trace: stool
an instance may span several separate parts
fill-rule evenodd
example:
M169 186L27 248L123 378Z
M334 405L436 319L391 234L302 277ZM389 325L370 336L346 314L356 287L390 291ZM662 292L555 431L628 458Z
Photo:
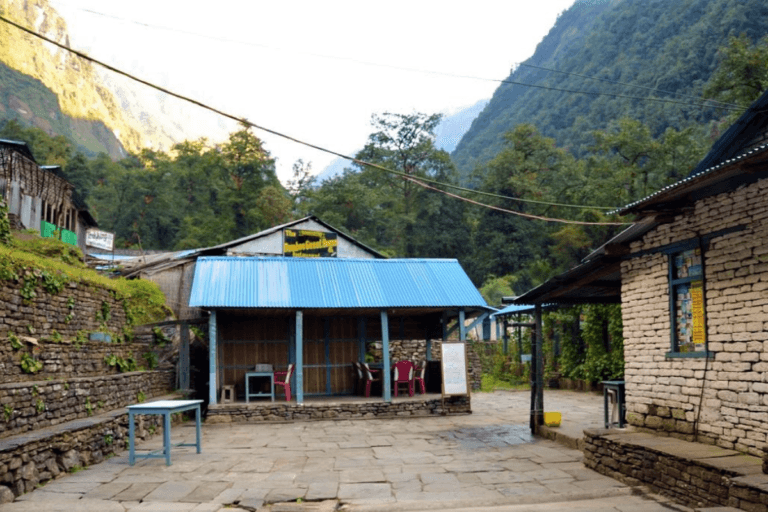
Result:
M220 403L230 403L234 402L234 385L223 385L222 387Z

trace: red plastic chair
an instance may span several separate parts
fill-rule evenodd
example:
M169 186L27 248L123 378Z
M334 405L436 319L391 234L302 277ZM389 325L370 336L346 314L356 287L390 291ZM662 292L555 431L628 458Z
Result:
M419 366L414 369L419 375L414 377L414 381L420 385L422 395L425 394L425 379L426 361L421 361Z
M366 398L370 397L371 386L373 382L377 382L381 381L381 377L377 378L374 378L373 373L375 370L370 369L367 363L361 363L361 366L364 372L365 380L365 396Z
M282 386L284 390L286 401L291 401L291 391L290 380L293 372L294 364L289 364L287 371L278 371L274 372L274 382L275 386Z
M394 367L394 394L397 398L399 385L404 384L408 385L409 396L414 396L414 364L410 361L398 361Z

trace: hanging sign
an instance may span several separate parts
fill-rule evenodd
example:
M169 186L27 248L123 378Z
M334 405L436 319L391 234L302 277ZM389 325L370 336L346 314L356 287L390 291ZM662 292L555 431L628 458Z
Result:
M337 233L310 230L292 229L285 229L284 234L284 242L283 255L289 257L337 257L338 247Z
M467 366L466 343L451 343L443 342L441 345L442 388L443 396L456 395L469 395L467 380Z
M114 234L94 229L89 229L86 233L86 245L109 251L113 250L114 238Z

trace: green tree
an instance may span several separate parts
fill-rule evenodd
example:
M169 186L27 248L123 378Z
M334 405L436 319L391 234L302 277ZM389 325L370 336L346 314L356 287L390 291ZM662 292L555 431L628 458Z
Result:
M752 39L743 33L737 37L730 37L727 45L718 50L719 65L708 81L703 91L704 96L725 102L740 105L746 108L760 96L768 87L768 35L753 44ZM731 118L739 117L740 112L733 112Z

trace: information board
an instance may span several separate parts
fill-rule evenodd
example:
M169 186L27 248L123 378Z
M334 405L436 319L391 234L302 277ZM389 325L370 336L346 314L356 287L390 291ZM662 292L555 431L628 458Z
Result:
M443 391L443 395L468 395L467 376L467 368L466 343L449 343L443 342L441 345L441 360Z
M89 229L86 233L86 245L109 251L113 250L114 240L114 234L94 229Z

